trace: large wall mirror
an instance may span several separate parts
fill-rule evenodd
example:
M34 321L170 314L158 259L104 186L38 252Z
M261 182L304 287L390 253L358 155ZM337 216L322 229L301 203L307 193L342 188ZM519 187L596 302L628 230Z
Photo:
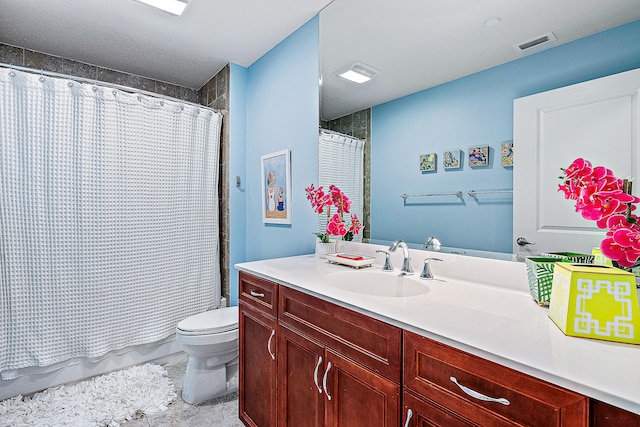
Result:
M371 213L365 220L367 237L374 243L401 239L420 247L429 236L436 236L444 246L473 255L486 251L511 254L513 242L513 169L528 159L518 158L517 141L513 141L513 105L514 99L639 67L636 37L640 34L640 0L580 0L521 2L505 0L457 0L444 2L435 0L336 0L320 13L321 122L324 126L368 140L365 209ZM371 78L363 83L353 82L340 75L351 70ZM514 164L502 164L503 150L513 142ZM402 194L427 196L401 198ZM457 167L452 155L461 157Z

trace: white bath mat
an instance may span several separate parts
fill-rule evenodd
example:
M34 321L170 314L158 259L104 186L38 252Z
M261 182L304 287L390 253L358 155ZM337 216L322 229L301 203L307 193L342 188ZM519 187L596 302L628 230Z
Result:
M30 397L17 396L0 402L0 426L36 426L40 427L51 426L95 427L100 426L117 427L124 421L165 410L168 404L176 400L177 396L175 387L169 379L165 368L154 364L146 364L90 379L74 385L51 388Z

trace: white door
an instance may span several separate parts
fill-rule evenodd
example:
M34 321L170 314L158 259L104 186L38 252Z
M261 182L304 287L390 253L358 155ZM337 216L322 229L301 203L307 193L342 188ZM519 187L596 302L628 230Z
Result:
M514 143L513 254L530 255L548 251L567 251L591 253L591 248L599 246L605 231L597 228L594 222L583 219L580 214L575 212L574 201L564 199L563 194L557 191L561 169L569 166L574 159L581 157L591 161L594 166L601 165L611 169L618 178L636 177L633 194L640 195L640 103L639 99L640 81L640 69L622 73L514 100Z

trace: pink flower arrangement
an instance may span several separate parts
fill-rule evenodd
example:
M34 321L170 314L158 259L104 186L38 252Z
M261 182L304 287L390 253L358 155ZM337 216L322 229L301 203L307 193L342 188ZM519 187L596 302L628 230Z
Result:
M356 214L350 214L351 223L348 227L344 220L344 214L349 214L352 201L337 187L333 185L329 185L329 192L325 193L322 186L316 189L312 183L309 187L305 188L307 198L310 202L312 207L316 213L322 214L326 211L328 223L325 233L314 233L323 243L328 243L330 235L336 236L340 236L342 240L346 240L351 241L360 231L363 227ZM336 208L337 213L331 216L331 206Z
M601 243L600 248L603 254L617 265L628 268L635 266L640 258L640 227L638 223L639 217L631 212L635 210L634 204L640 202L640 198L631 195L631 183L627 180L616 178L612 171L602 166L593 167L589 161L579 158L563 171L565 175L560 177L563 182L557 190L563 192L565 199L576 200L575 209L586 219L596 221L596 225L602 229L608 229L606 236Z

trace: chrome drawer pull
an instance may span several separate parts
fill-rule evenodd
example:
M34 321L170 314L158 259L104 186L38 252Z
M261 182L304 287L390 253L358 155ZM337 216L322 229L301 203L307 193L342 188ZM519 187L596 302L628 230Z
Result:
M501 398L495 398L489 397L459 384L456 378L452 376L450 379L453 382L464 392L468 395L474 398L485 401L491 402L495 402L500 403L504 405L510 405L509 399Z
M250 292L251 296L255 297L259 297L264 298L265 296L265 294L263 293L259 293L251 289Z
M320 394L322 394L322 389L319 384L318 381L318 373L320 365L322 362L322 356L319 356L315 369L314 374L314 382Z
M411 409L408 409L407 412L407 416L406 421L404 427L408 427L409 425L409 423L413 415L413 413Z
M327 379L329 371L330 370L332 366L331 362L328 362L327 367L324 374L323 381L323 385L324 391L326 395L328 400L331 400L332 398L330 394L328 392L326 382L327 384Z
M273 329L267 344L268 350L269 353L273 361L274 359L275 361L275 355L271 350L271 342L275 334L275 329Z

